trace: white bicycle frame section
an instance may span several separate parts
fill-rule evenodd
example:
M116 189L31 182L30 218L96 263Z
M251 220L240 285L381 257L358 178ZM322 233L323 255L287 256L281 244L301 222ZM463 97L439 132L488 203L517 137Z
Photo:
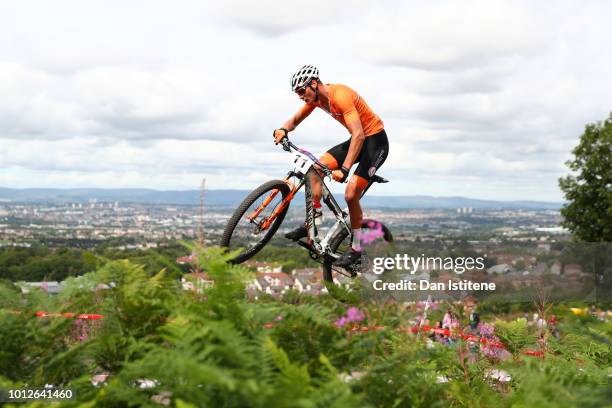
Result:
M306 208L306 221L308 232L308 236L312 241L312 246L320 255L327 254L337 259L340 255L332 251L330 245L332 238L344 228L350 234L352 231L345 219L347 211L340 208L340 207L327 187L318 171L313 167L316 165L322 165L312 154L302 149L297 149L292 152L294 155L290 165L292 169L291 173L295 174L305 184ZM323 238L319 239L315 232L314 217L312 206L310 179L310 174L314 174L320 178L321 194L321 198L336 217L336 222Z

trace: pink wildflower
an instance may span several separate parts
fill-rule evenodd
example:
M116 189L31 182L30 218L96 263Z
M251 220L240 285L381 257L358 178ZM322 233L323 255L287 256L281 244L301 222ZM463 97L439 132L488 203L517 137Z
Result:
M361 321L365 319L365 317L364 313L357 308L356 307L352 307L348 309L347 314L347 318L349 322L356 322Z
M494 335L494 327L491 325L485 323L481 323L479 326L479 331L481 335L485 337L489 337Z
M340 328L344 326L344 325L348 323L348 319L347 318L343 316L335 322L336 327Z
M335 323L336 327L340 328L347 324L347 323L364 321L365 317L364 313L355 307L350 307L347 311L346 315L338 319Z
M380 223L375 223L371 221L368 223L368 227L373 228L369 230L362 230L359 237L362 244L366 245L371 243L375 241L375 240L384 236L384 232Z

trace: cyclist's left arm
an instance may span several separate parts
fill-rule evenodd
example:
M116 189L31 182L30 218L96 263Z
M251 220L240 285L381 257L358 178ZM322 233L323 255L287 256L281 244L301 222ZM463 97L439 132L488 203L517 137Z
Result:
M284 122L282 126L274 131L273 135L275 139L275 143L278 144L287 133L294 130L304 119L310 115L315 108L314 104L305 104L290 118ZM286 131L282 130L286 128Z

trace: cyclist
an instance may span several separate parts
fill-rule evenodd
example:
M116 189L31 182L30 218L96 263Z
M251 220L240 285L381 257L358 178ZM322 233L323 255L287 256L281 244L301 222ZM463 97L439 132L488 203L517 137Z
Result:
M325 84L320 80L318 68L306 64L291 77L291 88L305 104L279 128L273 132L276 145L301 123L316 108L320 108L342 124L349 132L351 136L348 140L333 147L321 156L320 161L332 170L332 179L342 183L347 181L351 168L355 163L359 163L349 181L344 193L348 205L352 235L351 249L346 252L333 264L337 266L346 267L360 260L362 249L360 245L361 224L363 216L359 200L371 178L384 162L388 154L388 141L382 121L370 108L362 97L346 85L338 84ZM313 206L315 210L315 217L321 215L321 187L317 177L312 177ZM289 239L298 240L307 236L307 228L302 226L284 235Z

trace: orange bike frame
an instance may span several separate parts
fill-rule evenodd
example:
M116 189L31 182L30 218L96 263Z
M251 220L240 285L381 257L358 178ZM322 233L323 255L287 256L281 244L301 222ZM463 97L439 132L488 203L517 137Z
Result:
M290 192L274 210L270 216L263 220L261 227L261 231L268 229L272 223L287 207L301 186L303 184L301 183L297 186L291 182L287 177L283 180L290 186L291 190ZM249 221L251 221L261 214L261 213L272 201L279 191L278 189L274 189L271 193L264 201L252 214L248 216Z

